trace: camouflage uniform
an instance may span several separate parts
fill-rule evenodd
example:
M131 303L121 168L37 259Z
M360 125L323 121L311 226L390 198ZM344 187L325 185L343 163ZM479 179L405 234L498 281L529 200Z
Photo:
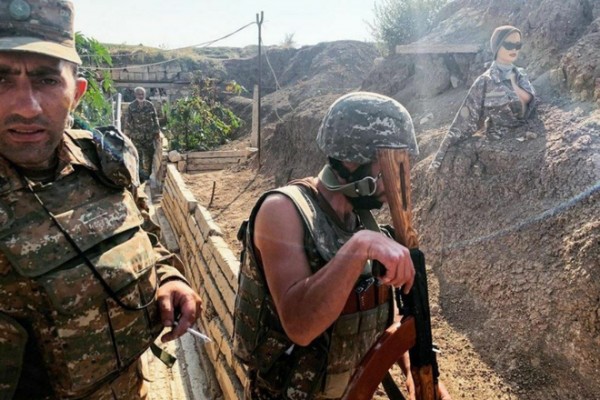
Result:
M41 399L145 399L145 390L139 368L139 358L162 330L155 299L157 284L168 279L184 279L174 266L177 259L160 246L155 236L143 230L144 218L137 206L132 183L137 183L136 152L130 141L116 131L94 132L71 130L66 132L58 151L59 160L54 178L47 181L31 181L6 159L0 157L0 398ZM64 229L95 268L97 275L70 243L58 224ZM114 298L130 306L150 305L137 311L122 308Z
M155 151L154 146L156 137L159 135L160 127L158 122L156 110L153 104L147 100L140 102L136 100L130 103L126 113L125 124L125 129L136 147L139 155L139 163L140 177L142 181L147 180L151 173L153 156Z
M239 279L239 287L234 316L235 320L234 350L237 357L249 366L249 383L245 395L245 399L334 399L341 398L357 365L376 340L378 336L391 322L393 308L389 286L381 285L371 276L364 276L360 278L342 313L329 329L305 347L294 345L283 330L265 279L262 265L256 256L253 244L253 233L254 219L264 199L272 193L279 193L286 196L293 202L303 219L304 231L304 246L311 271L315 273L334 257L340 247L357 231L365 227L359 226L356 231L348 231L338 225L336 218L323 208L315 187L306 180L293 182L288 186L265 193L257 203L253 210L245 231L245 249Z
M442 142L431 165L433 169L438 168L443 160L448 148L467 138L471 137L474 133L485 125L488 135L496 140L502 136L505 129L513 128L523 125L535 110L537 103L534 89L529 80L521 68L512 67L515 73L518 86L530 94L532 98L528 105L524 108L507 75L494 62L487 71L477 78L471 87L446 136Z

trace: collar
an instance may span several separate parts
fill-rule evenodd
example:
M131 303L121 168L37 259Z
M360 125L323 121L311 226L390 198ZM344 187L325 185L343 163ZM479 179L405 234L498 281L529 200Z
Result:
M493 61L488 70L489 72L490 77L494 82L499 83L503 81L503 77L505 72L501 69L496 61ZM520 72L518 68L513 64L512 67L516 74L517 78L517 80L520 76Z

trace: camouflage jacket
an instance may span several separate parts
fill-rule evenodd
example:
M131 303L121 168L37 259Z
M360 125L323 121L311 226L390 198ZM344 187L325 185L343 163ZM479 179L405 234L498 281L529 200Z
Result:
M492 63L489 69L475 80L455 117L447 134L442 142L434 160L437 168L442 161L448 148L465 139L470 137L485 124L488 129L514 128L522 125L532 114L536 108L538 102L533 86L522 69L514 67L518 86L530 94L533 98L524 108L517 94L513 89L510 79L506 78L496 63Z
M161 246L155 236L143 230L144 216L137 206L131 178L137 176L135 151L130 141L115 132L104 134L81 131L67 131L59 148L59 161L54 180L48 183L28 181L8 160L0 157L0 398L26 398L45 399L86 397L102 384L115 378L137 359L162 330L155 301L157 283L169 278L184 279L176 268L178 260ZM116 303L115 297L128 306L151 305L138 311L127 310ZM79 249L67 240L67 233Z
M147 100L140 102L136 100L130 103L125 116L125 129L133 140L141 139L150 140L159 133L160 127L158 122L156 110L153 104Z
M253 244L253 231L254 219L264 199L272 193L279 193L286 196L293 202L303 219L305 231L304 246L311 270L316 273L336 254L338 249L355 233L347 231L338 225L328 212L321 208L316 191L303 185L291 185L266 193L259 199L244 230L245 248L239 278L239 286L234 314L234 352L241 361L250 367L249 386L246 397L254 400L275 399L305 400L312 399L336 399L341 398L357 365L383 330L391 323L391 303L388 301L348 313L343 312L331 327L306 347L296 345L288 338L283 329L267 286L261 263L256 256ZM360 278L354 291L359 293L366 287L364 283L369 282L374 290L391 290L386 286L381 286L371 276Z

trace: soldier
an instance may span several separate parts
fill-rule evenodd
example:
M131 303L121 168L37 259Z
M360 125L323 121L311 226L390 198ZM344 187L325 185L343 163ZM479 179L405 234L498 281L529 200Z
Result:
M495 29L490 40L490 45L495 60L487 71L477 78L471 87L446 136L442 142L430 166L434 171L440 167L448 148L471 136L484 125L490 138L499 140L504 134L505 130L523 125L532 115L537 103L534 89L523 70L514 65L522 45L522 35L519 29L506 25Z
M138 185L137 154L131 142L118 131L108 130L103 133L68 129L70 115L86 90L87 82L77 76L77 66L81 61L75 49L73 30L73 4L65 0L1 0L0 5L0 173L0 399L142 399L147 397L139 358L159 335L164 326L178 326L161 337L164 342L180 336L197 318L201 309L200 299L175 267L179 261L161 246L156 237L143 229L144 217L136 205L136 189Z
M136 87L134 90L136 100L130 103L125 116L125 132L131 139L138 150L139 160L140 180L143 182L150 177L152 169L152 164L155 148L155 143L159 140L160 128L155 107L151 102L145 99L146 92L143 87Z
M249 366L249 382L246 391L246 399L336 399L342 396L357 365L380 334L393 320L392 287L402 287L407 293L413 284L414 270L408 249L391 239L384 228L382 234L370 211L381 206L386 198L375 150L378 145L407 145L415 155L418 151L411 119L405 108L393 99L373 93L357 92L340 97L328 110L319 130L316 142L329 161L318 176L292 181L288 186L267 192L257 202L248 221L240 231L244 241L244 252L235 309L235 325L234 346L236 356ZM379 260L388 271L380 278L373 277L371 260ZM408 385L412 389L407 356L404 362Z

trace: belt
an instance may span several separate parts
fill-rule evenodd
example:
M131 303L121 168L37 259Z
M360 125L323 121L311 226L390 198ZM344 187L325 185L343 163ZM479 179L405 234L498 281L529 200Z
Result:
M371 277L359 283L350 294L342 311L341 315L356 313L356 312L369 310L388 302L391 297L391 286L380 284L375 278Z

